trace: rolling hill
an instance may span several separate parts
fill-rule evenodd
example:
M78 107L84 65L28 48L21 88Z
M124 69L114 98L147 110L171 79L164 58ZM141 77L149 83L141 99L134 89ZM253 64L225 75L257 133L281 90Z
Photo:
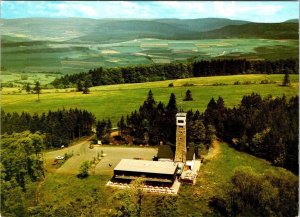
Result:
M206 32L201 35L202 39L213 38L254 38L277 39L298 39L299 36L298 31L298 24L293 22L286 22L282 23L250 23L242 25L237 26L233 25L226 26L222 28Z
M202 32L208 31L221 28L230 25L242 25L250 22L247 21L237 20L226 19L222 18L202 18L200 19L160 19L156 21L173 25L175 25L184 29L195 31Z
M269 59L292 58L298 58L298 27L297 20L291 20L281 23L253 23L246 21L215 18L187 19L100 19L78 18L26 18L22 19L0 19L1 31L1 69L8 73L13 72L39 73L44 72L77 73L100 67L119 67L133 65L164 63L183 61L196 57L201 59L226 58Z
M128 20L124 19L99 19L77 18L28 18L24 19L1 19L2 27L2 35L4 35L6 40L16 38L27 40L29 39L36 40L67 41L74 40L78 42L82 41L105 42L114 42L130 40L140 38L177 39L199 39L222 38L240 37L271 38L282 39L291 38L293 39L298 38L298 29L297 20L291 20L281 23L251 23L246 21L217 18L187 19L158 19L148 20L132 19Z

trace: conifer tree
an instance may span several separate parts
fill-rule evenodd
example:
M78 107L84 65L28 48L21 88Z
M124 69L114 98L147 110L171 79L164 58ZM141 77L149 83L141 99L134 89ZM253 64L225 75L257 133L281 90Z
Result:
M37 95L38 93L38 102L39 100L39 94L41 93L41 89L39 81L38 80L35 84L34 90Z
M188 89L186 92L186 93L184 101L192 101L193 100L192 95L190 90Z
M91 91L89 89L90 85L90 82L86 81L85 80L83 87L83 94L87 94Z
M27 82L25 89L28 94L31 90L30 84L28 83Z
M290 73L286 72L284 77L282 85L285 86L289 86L290 84L290 79L289 74Z
M121 121L117 123L119 124L117 124L119 129L119 134L121 137L124 133L126 126L123 114L120 120Z

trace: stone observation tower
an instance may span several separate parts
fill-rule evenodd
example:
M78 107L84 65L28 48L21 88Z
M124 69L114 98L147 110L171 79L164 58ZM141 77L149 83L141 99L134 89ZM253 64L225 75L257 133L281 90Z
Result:
M176 126L177 124L176 131L176 147L175 158L175 162L186 162L186 122L186 113L177 113L176 116Z

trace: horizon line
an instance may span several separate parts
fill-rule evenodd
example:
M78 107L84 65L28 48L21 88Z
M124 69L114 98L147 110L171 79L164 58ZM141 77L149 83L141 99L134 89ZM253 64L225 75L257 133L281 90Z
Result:
M26 17L8 18L0 17L0 21L1 19L8 20L12 20L31 19L81 19L100 20L144 20L170 20L174 19L179 20L191 20L210 19L224 19L236 21L245 21L253 23L280 23L285 22L291 20L298 20L299 22L299 18L297 17L281 21L273 22L263 22L254 21L243 19L234 19L223 17L215 17L189 18L175 18L177 17L171 18L119 18L115 17L107 18L101 18L81 17L44 17L40 16L42 17Z

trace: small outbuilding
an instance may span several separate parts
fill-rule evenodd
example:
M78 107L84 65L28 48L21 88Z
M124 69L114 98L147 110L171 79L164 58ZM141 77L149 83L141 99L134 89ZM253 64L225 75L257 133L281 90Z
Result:
M186 161L186 165L188 168L188 169L192 170L194 166L195 162L195 146L188 146L187 149Z
M171 147L173 146L167 145L160 145L158 149L158 153L157 155L158 161L172 161L172 162L174 161L175 153L175 146Z

